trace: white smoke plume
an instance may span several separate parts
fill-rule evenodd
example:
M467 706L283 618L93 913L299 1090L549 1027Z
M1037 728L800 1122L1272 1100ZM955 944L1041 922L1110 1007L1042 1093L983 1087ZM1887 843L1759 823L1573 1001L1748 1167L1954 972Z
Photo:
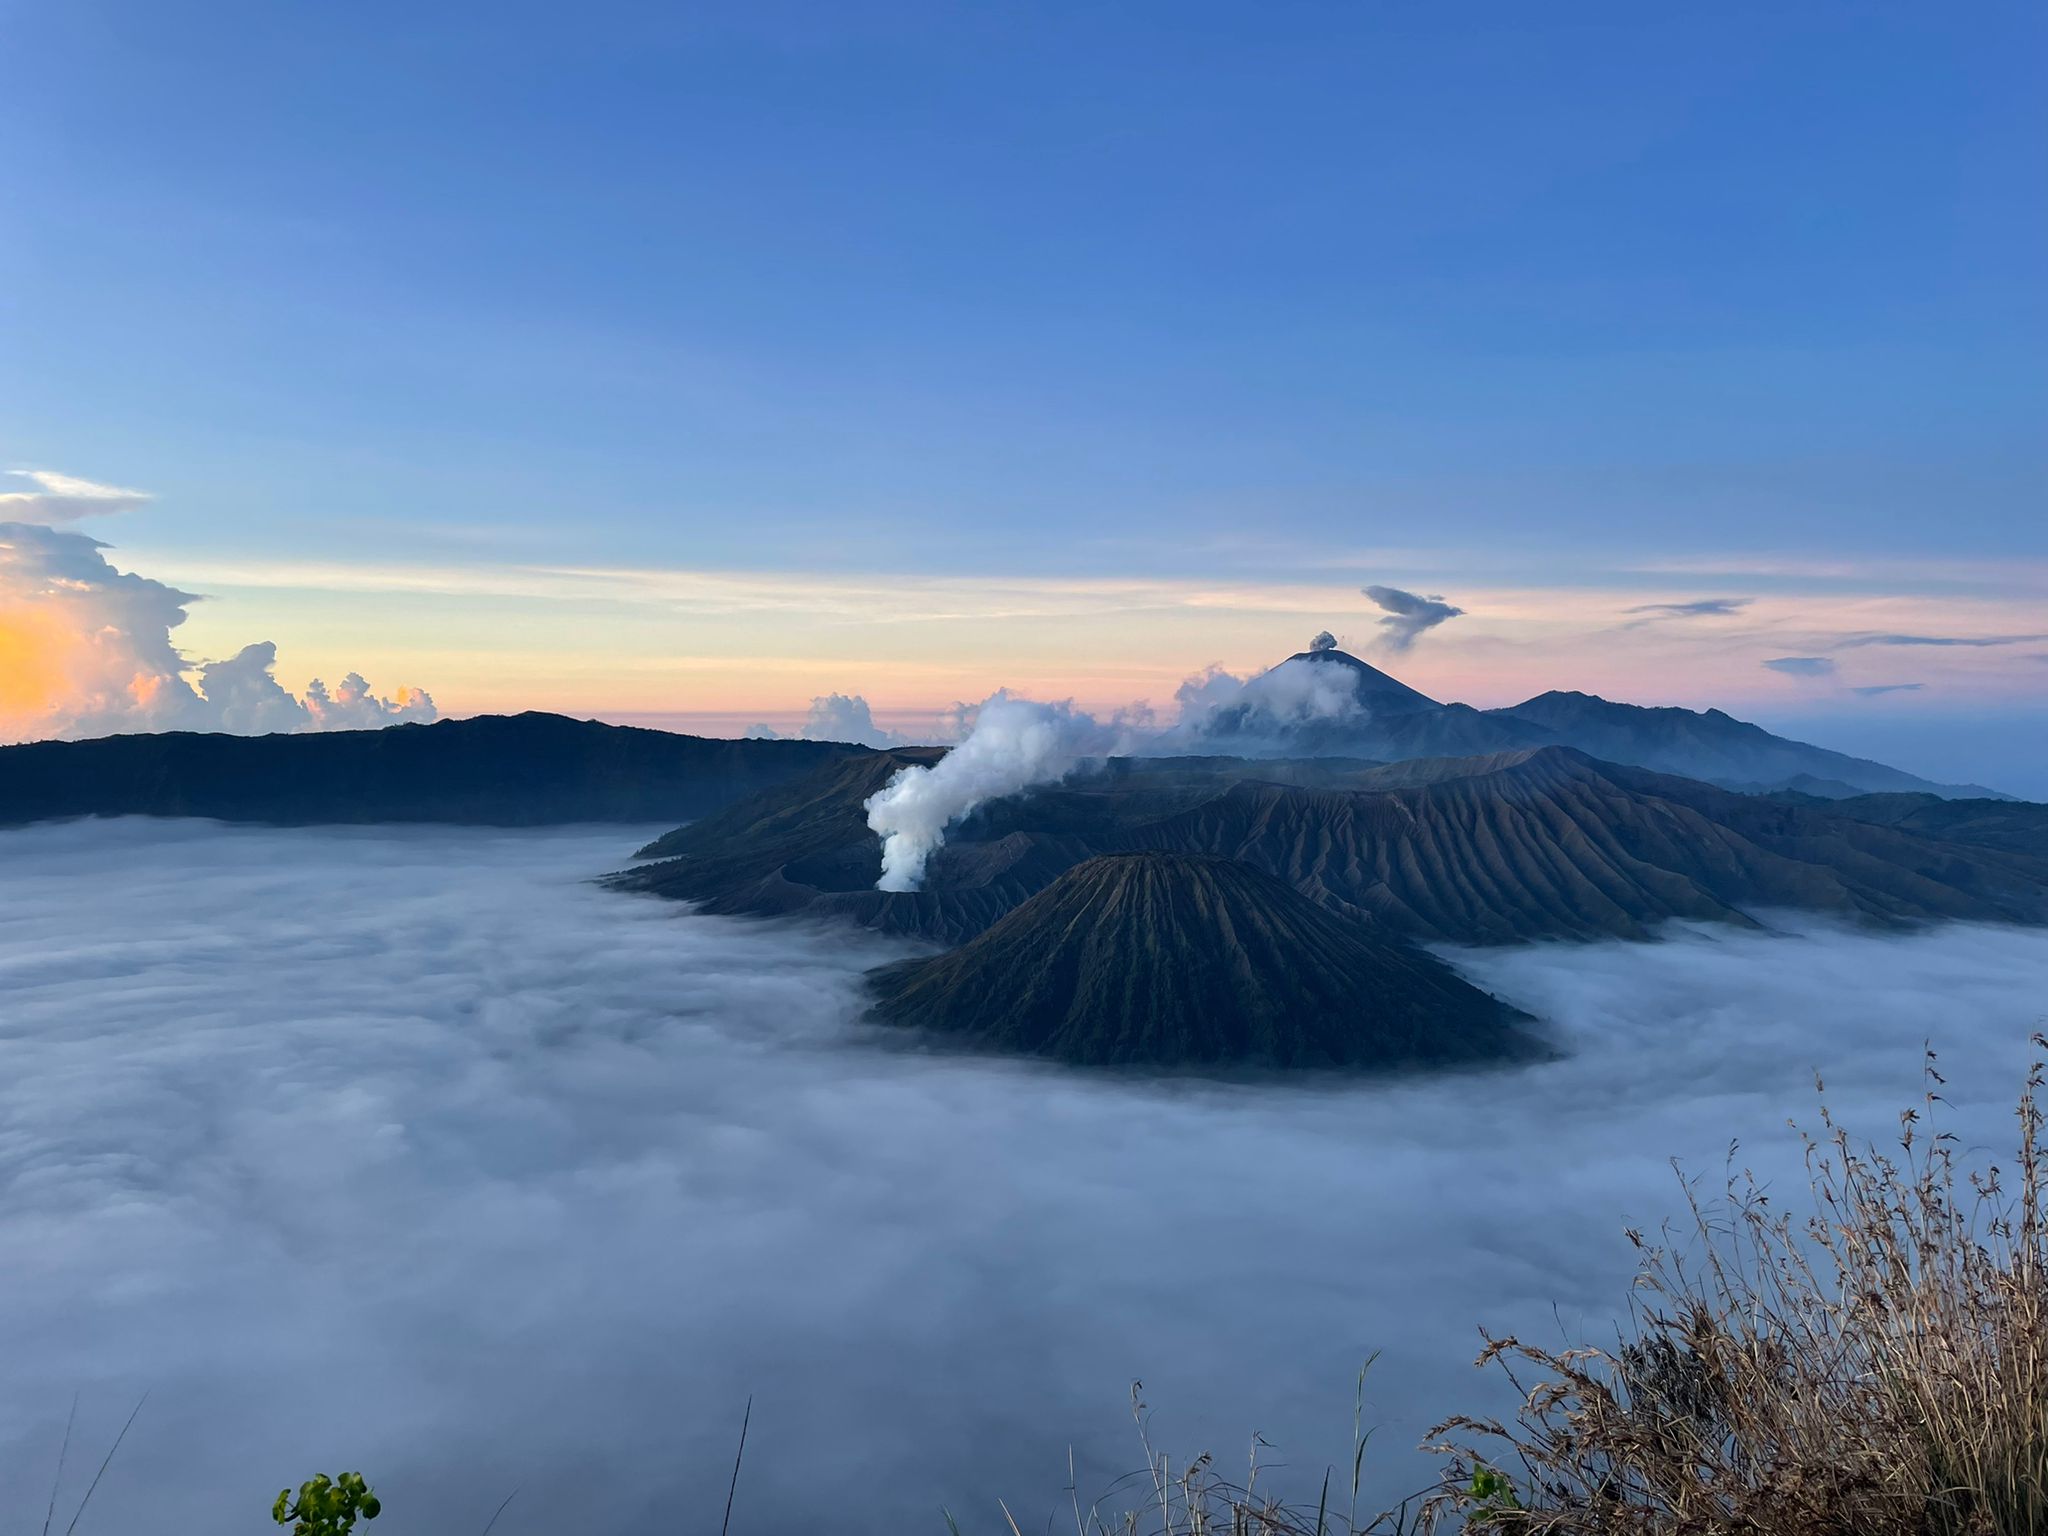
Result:
M0 741L87 737L120 732L181 730L253 733L360 728L436 718L434 702L421 690L402 688L394 699L380 698L353 672L331 693L316 679L302 702L275 681L275 645L259 641L225 660L193 662L171 640L197 596L110 565L98 539L34 523L0 522ZM36 481L78 504L141 495L39 472ZM46 498L31 509L44 516L66 515Z
M868 702L862 695L844 695L837 692L812 698L804 724L796 731L794 739L849 743L878 748L905 744L906 737L877 724ZM750 739L785 740L783 733L764 723L751 726L745 734Z
M876 888L887 891L916 891L932 855L943 845L946 828L987 802L1066 777L1087 757L1116 751L1118 731L1075 709L1070 702L1048 704L1017 698L1002 690L978 706L971 731L935 767L906 767L865 804L870 828L883 838L882 871Z
M1182 750L1226 737L1241 745L1243 738L1277 738L1290 729L1306 724L1362 717L1365 709L1358 696L1359 673L1347 665L1291 658L1263 673L1241 678L1215 665L1185 680L1176 692L1179 719L1168 735L1169 744Z
M1391 652L1404 653L1412 649L1415 642L1423 633L1465 613L1463 609L1450 604L1439 594L1421 595L1390 586L1370 585L1360 590L1385 612L1379 622L1384 647Z

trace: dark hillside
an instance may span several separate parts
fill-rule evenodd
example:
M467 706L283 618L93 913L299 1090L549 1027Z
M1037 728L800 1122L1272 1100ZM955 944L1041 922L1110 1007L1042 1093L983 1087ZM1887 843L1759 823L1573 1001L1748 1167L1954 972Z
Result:
M879 849L860 804L899 768L899 753L829 767L655 844L674 858L619 876L622 885L696 901L718 912L808 912L953 943L972 936L1083 858L1143 849L1234 858L1269 873L1335 910L1376 915L1394 930L1433 940L1487 944L1538 938L1646 937L1670 918L1751 923L1756 913L1779 907L1885 922L1947 918L2033 922L2048 918L2048 860L1874 825L1836 814L1832 803L1792 806L1547 747L1505 754L1389 763L1205 759L1117 760L1094 772L989 805L950 830L920 892L878 893Z
M588 821L649 822L703 816L749 793L799 777L830 761L868 755L866 749L833 743L710 739L526 712L361 731L258 736L181 733L133 735L0 748L0 824L92 815L184 816L276 824L419 822L519 826Z

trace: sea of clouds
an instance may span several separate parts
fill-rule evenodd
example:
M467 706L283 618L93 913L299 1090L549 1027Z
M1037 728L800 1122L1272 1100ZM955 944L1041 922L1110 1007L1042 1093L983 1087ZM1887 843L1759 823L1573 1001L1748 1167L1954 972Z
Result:
M1817 1068L1839 1116L1878 1135L1918 1093L1922 1040L1938 1043L1965 1146L2002 1148L2048 972L2048 934L1958 926L1921 935L1689 933L1657 945L1528 948L1457 956L1469 974L1551 1022L1563 1059L1517 1072L1387 1082L1157 1083L893 1048L858 1024L860 971L901 951L867 935L707 917L588 884L654 829L274 831L122 820L0 832L0 1257L0 1508L39 1521L74 1393L79 1419L57 1506L60 1530L125 1415L150 1394L80 1530L259 1528L277 1489L320 1470L362 1469L385 1496L384 1529L477 1531L515 1487L498 1533L709 1528L720 1516L743 1404L755 1400L733 1529L943 1530L942 1504L971 1532L1001 1528L1000 1498L1029 1530L1064 1508L1070 1445L1083 1501L1142 1460L1125 1404L1140 1377L1161 1444L1236 1465L1256 1430L1311 1496L1326 1464L1348 1467L1354 1372L1369 1351L1370 1490L1391 1496L1422 1477L1411 1447L1439 1414L1500 1404L1471 1363L1481 1324L1530 1336L1609 1338L1633 1268L1624 1226L1654 1227L1679 1204L1670 1157L1717 1181L1730 1143L1789 1198L1802 1183L1788 1116L1811 1121Z

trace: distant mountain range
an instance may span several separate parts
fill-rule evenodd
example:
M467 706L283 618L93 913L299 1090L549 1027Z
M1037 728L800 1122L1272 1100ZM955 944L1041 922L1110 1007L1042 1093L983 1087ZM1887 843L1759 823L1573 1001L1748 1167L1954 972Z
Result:
M1571 746L1601 760L1653 769L1752 793L1794 789L1833 796L1873 792L1915 792L1966 798L2005 798L1983 786L1935 783L1891 767L1775 735L1720 711L1627 705L1580 692L1550 691L1510 707L1486 710L1435 701L1349 653L1328 649L1296 654L1280 665L1342 668L1355 683L1358 712L1331 718L1287 722L1279 729L1245 708L1224 712L1208 725L1207 742L1226 751L1238 739L1262 756L1343 755L1384 760L1493 754L1546 745Z
M575 821L653 821L697 818L827 763L871 756L870 749L843 743L701 738L531 712L362 731L264 736L170 733L0 747L0 825L83 815L193 816L280 824L438 821L461 824L534 825ZM1505 710L1439 703L1345 651L1300 652L1284 664L1336 670L1357 706L1335 717L1275 721L1246 704L1208 715L1198 735L1170 732L1153 749L1268 759L1339 758L1383 762L1499 754L1552 745L1574 747L1598 759L1689 777L1755 795L1788 791L1828 798L1900 792L1977 799L2007 798L1978 786L1937 784L1886 766L1782 738L1719 712L1623 705L1580 693L1550 692Z
M183 816L279 824L413 822L519 826L588 821L657 822L703 816L734 800L866 750L834 743L718 740L528 713L358 731L259 736L181 733L131 735L0 748L0 824L89 815Z
M1490 1062L1538 1053L1523 1016L1467 982L1440 961L1386 935L1377 925L1340 917L1279 880L1236 860L1155 851L1097 856L1072 867L971 942L945 955L899 963L871 973L876 1019L983 1047L1089 1065L1132 1065L1386 1068Z

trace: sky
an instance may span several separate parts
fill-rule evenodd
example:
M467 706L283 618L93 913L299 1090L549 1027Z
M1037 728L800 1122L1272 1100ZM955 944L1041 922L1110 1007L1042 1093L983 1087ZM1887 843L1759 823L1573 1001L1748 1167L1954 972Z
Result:
M2024 4L1730 6L1305 4L447 4L0 0L0 466L112 489L84 512L21 473L0 483L0 516L67 535L0 570L0 724L76 677L53 658L107 628L97 607L56 636L31 603L100 540L104 560L178 593L175 658L277 677L253 717L319 716L310 680L395 718L428 694L444 715L533 707L714 730L799 720L814 695L862 695L882 720L911 723L1002 686L1098 708L1171 697L1201 667L1269 665L1323 628L1435 696L1498 706L1555 686L1733 712L1943 778L2007 779L2048 758L2048 17ZM1369 585L1437 595L1464 613L1389 657Z

